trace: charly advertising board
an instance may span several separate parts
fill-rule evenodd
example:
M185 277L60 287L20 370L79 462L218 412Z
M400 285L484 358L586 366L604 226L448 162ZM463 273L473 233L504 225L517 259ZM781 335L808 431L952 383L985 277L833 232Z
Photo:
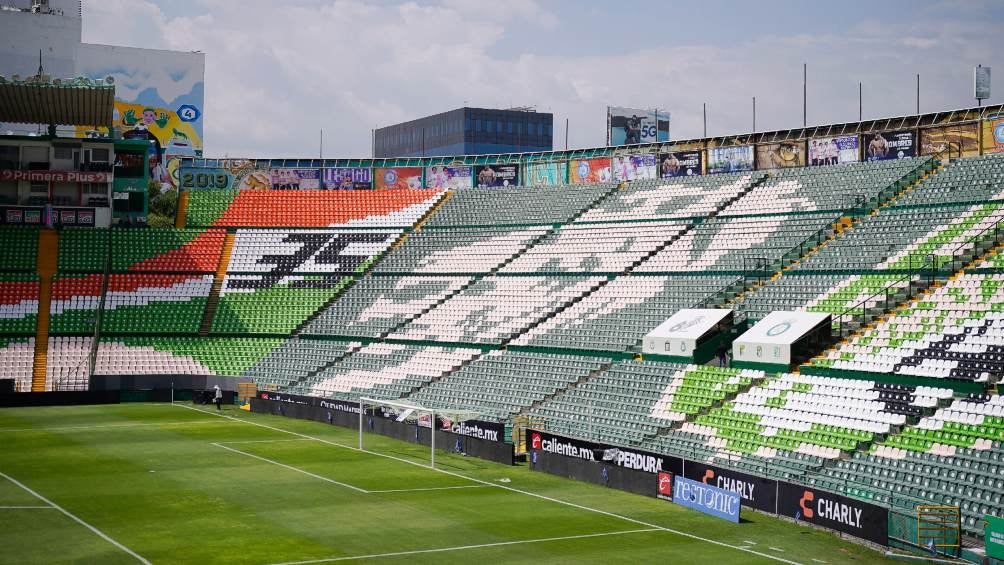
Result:
M657 178L657 156L653 154L648 154L644 155L624 155L613 158L611 167L614 181L619 182L626 182L638 180L653 180Z
M721 147L708 149L708 172L712 174L721 173L753 171L754 165L754 146L750 145L743 146Z
M781 482L778 489L778 514L799 521L803 521L841 532L882 545L888 545L888 509L846 497L809 488Z
M717 487L738 494L742 500L742 505L766 512L775 513L777 506L777 491L778 481L709 465L703 463L687 461L684 476L692 480Z
M833 165L845 163L860 162L860 148L859 137L854 135L812 139L808 141L808 165L813 166Z
M481 188L494 187L509 187L520 186L520 165L516 164L496 164L477 166L475 170L475 178L476 186Z
M865 147L865 157L867 161L891 160L916 157L917 153L916 135L913 130L902 130L867 134L863 136Z
M702 164L703 159L701 151L679 151L677 152L664 153L659 155L659 174L660 178L670 178L701 175L703 173Z

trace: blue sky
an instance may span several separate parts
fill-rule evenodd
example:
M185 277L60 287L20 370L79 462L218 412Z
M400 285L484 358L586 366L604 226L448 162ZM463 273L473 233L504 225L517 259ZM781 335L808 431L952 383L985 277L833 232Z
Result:
M857 82L864 82L864 117L912 114L915 110L915 75L921 73L921 111L926 112L971 106L971 68L978 63L1004 70L1004 3L975 0L798 2L791 0L748 2L736 0L603 2L560 0L441 0L404 3L380 0L85 0L84 41L206 52L206 150L211 155L302 156L317 154L317 130L325 128L325 156L368 156L372 128L462 106L532 106L555 113L555 138L563 142L565 118L570 121L570 147L603 145L606 105L666 108L672 115L671 137L677 139L701 136L701 103L708 103L709 135L745 132L751 128L751 97L757 96L757 130L801 126L802 62L809 65L808 120L810 124L857 119Z

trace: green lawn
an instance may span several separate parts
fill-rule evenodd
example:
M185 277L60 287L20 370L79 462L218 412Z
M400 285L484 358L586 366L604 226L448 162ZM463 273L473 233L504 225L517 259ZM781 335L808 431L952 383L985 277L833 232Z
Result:
M437 455L438 472L409 462L427 464L427 448L375 436L366 436L366 447L384 456L352 449L358 439L351 429L227 409L225 418L195 410L189 405L128 404L108 406L0 409L0 471L80 519L75 521L14 483L0 475L0 563L137 563L124 547L153 563L273 563L348 560L411 563L614 563L884 563L880 553L842 541L833 535L744 510L740 525L726 522L662 501L470 458ZM84 522L109 538L86 528Z

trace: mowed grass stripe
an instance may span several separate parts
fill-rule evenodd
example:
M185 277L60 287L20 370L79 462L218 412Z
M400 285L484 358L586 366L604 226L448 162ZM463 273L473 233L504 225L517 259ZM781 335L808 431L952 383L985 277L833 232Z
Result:
M268 463L222 450L211 443L250 442L237 448L368 490L492 484L505 477L512 487L525 491L733 544L751 538L784 549L787 560L804 563L821 556L831 563L887 562L879 553L840 541L833 536L746 511L741 525L719 521L665 502L470 458L437 453L437 462L462 470L464 475L436 473L417 465L428 462L428 448L367 434L366 445L379 452L393 452L414 465L315 441L271 441L296 437L288 432L353 446L356 431L324 424L235 411L226 413L235 420L213 417L218 423L39 434L12 434L5 438L0 468L26 478L24 482L156 563L228 562L267 563L429 550L640 529L625 521L499 488L472 488L400 493L359 493ZM671 557L699 562L770 563L767 558L661 531L606 538L571 539L515 546L487 546L447 552L381 557L380 561L467 563L483 559L501 562L649 562ZM56 428L66 423L101 424L134 421L180 421L179 413L206 419L206 412L162 405L62 408L45 414L29 409L0 410L0 423ZM87 558L95 549L79 545L86 531L68 537L58 524L42 524L56 535L19 536L0 527L0 562L119 561ZM40 549L28 547L27 540L50 540L39 559L20 559ZM273 428L238 424L245 421Z

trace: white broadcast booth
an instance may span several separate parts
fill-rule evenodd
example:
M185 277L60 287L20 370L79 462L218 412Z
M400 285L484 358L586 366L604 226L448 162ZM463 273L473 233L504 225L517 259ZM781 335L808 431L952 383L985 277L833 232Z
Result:
M705 363L713 358L721 339L725 339L733 324L734 314L732 309L682 309L643 337L642 354L671 357L677 360L696 363Z
M733 366L762 369L772 371L788 371L793 364L803 362L817 353L831 340L831 315L822 313L787 311L777 311L769 314L736 339L732 344Z

